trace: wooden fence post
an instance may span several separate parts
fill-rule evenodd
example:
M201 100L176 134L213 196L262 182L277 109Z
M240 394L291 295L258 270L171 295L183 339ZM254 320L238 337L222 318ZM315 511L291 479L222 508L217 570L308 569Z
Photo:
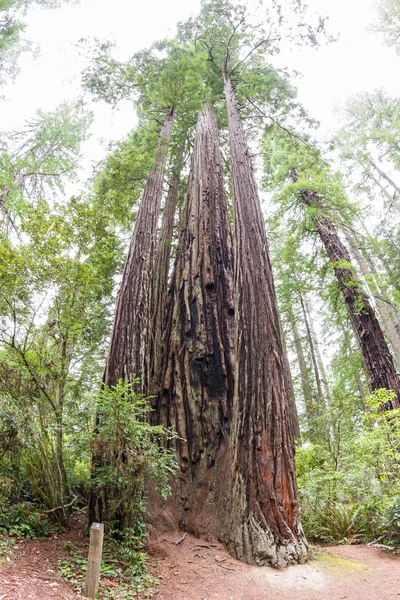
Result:
M88 560L85 584L84 595L86 598L95 599L98 591L100 576L100 569L102 553L104 529L104 524L93 523L90 530L90 543Z

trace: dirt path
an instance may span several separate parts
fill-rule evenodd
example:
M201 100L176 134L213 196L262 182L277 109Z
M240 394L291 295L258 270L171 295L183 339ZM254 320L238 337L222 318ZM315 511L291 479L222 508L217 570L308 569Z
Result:
M219 545L196 539L188 535L182 540L182 534L176 534L150 543L151 567L154 574L162 575L162 580L153 600L386 600L400 600L400 560L378 550L364 546L346 546L332 547L321 552L317 559L307 564L279 571L265 567L257 568L237 562ZM0 564L0 600L76 600L82 596L73 592L73 585L63 581L57 572L59 559L68 559L69 553L62 548L68 540L79 546L86 552L87 545L80 532L79 526L75 526L68 534L41 542L31 541L19 543L11 556ZM172 542L181 540L177 546Z
M68 533L42 541L19 540L10 556L0 557L0 600L75 600L81 597L73 592L73 585L63 580L58 573L59 560L68 560L70 556L64 545L69 542L86 549L87 544L82 535L82 523L76 520Z
M305 565L291 567L280 572L266 567L250 567L235 560L219 545L215 545L188 536L177 546L165 540L150 545L154 561L158 555L159 567L157 571L163 575L159 590L155 596L157 600L313 600L400 600L400 558L395 558L381 551L365 546L338 546L323 550L317 559Z

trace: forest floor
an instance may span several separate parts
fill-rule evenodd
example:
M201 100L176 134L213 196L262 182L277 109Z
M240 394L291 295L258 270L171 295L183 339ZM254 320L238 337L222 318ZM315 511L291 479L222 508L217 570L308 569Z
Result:
M377 549L361 545L346 545L319 549L315 559L306 564L279 571L266 567L251 567L235 560L219 545L178 533L176 536L170 535L149 543L148 548L152 574L162 576L158 590L154 593L154 600L260 600L361 600L400 600L400 559ZM83 597L74 590L74 584L63 580L58 573L60 559L68 561L70 543L87 553L87 540L83 538L80 527L76 524L69 532L43 541L19 541L10 555L3 557L0 564L0 600L76 600Z

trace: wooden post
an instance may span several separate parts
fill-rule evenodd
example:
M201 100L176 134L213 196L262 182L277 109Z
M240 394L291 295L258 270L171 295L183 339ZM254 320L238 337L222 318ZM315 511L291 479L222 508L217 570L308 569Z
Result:
M98 591L100 576L100 569L102 553L104 529L104 524L93 523L90 532L90 543L88 560L85 584L84 595L86 598L95 599Z

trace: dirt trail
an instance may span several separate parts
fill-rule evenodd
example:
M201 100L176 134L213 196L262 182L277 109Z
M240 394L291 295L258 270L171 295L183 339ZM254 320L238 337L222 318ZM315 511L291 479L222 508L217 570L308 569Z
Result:
M339 546L321 550L317 559L306 564L279 571L266 567L251 567L235 560L219 545L212 544L187 536L180 544L176 545L165 539L152 544L150 550L153 555L153 562L158 557L159 564L158 573L163 575L159 590L155 596L156 600L343 600L400 600L400 560L379 550L364 546ZM168 539L177 541L182 538L178 535L175 539L168 535Z
M322 550L318 558L307 564L279 571L264 567L259 568L245 565L233 559L220 545L197 539L178 533L149 543L152 573L163 576L158 590L154 596L154 600L383 600L400 600L400 559L366 546L339 546ZM59 558L67 559L70 554L62 548L66 541L71 541L87 552L87 544L76 525L68 534L41 542L29 541L18 544L11 557L0 564L0 600L76 600L82 597L73 591L73 585L63 581L57 572Z

